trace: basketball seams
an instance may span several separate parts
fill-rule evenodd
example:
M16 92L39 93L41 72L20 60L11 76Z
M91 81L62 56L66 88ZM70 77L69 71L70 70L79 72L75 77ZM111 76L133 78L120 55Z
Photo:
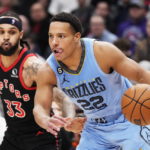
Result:
M133 100L131 102L121 108L124 109L125 108L133 102L136 102L146 108L149 109L150 109L150 107L147 106L143 104L145 102L145 101L150 100L150 98L143 100L144 101L143 103L140 102L139 101L137 102L137 100L136 100L133 98L125 94L124 95L124 96L130 99L131 100Z
M137 125L144 126L150 124L150 91L150 85L146 84L138 84L134 85L130 88L125 91L123 95L122 100L121 106L122 108L122 112L129 121Z
M141 103L138 104L140 104L144 107L148 109L150 109L150 107L147 106L143 104L144 103L149 100L150 100L150 98L143 100L143 102Z
M124 109L128 106L133 102L134 102L134 99L129 96L125 94L123 95L131 100L129 103L122 107L122 109Z
M138 99L134 101L136 102L133 108L131 113L130 120L132 121L133 114L135 109L137 105L138 103L139 105L139 101L142 96L148 89L147 87L145 90L144 88L144 91L140 94L139 98L136 98ZM136 91L137 91L134 86L135 94L136 96Z
M125 93L124 96L127 97L132 100L131 102L121 108L123 109L130 105L133 101L136 101L134 99L136 94L135 87L133 91L134 93L133 94L133 98L129 96Z
M143 102L141 104L140 109L140 113L142 118L146 125L147 123L142 113L142 106L148 109L150 109L150 107L149 107L143 104L147 101L150 100L150 98L143 100Z
M142 109L141 109L143 105L140 105L140 114L145 124L146 123L147 125L147 122L146 122L142 113Z

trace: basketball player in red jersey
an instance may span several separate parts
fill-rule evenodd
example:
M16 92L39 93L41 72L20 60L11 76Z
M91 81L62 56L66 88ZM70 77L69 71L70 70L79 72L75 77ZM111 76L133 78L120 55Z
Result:
M17 14L13 12L7 12L0 16L0 95L4 109L4 112L7 125L7 129L2 143L0 147L0 150L56 150L56 144L55 137L41 128L36 124L34 120L32 111L34 103L34 98L36 87L37 73L39 66L43 63L38 57L31 53L25 48L22 40L23 34L21 21ZM55 120L60 120L60 125L64 126L62 125L65 121L61 118L55 116L51 118L55 124Z

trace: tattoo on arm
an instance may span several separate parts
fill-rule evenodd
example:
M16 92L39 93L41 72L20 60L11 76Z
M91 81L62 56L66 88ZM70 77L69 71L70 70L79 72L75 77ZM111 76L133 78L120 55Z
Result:
M23 68L24 70L26 80L27 79L31 78L32 77L36 77L38 70L40 66L40 63L38 62L32 62L32 64L27 66Z

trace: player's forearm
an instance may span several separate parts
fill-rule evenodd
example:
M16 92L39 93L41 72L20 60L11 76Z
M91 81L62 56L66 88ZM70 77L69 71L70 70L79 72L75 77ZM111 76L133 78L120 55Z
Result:
M47 125L46 122L47 122L46 119L47 121L50 117L50 110L51 109L47 110L41 106L39 105L37 106L35 106L33 110L34 117L37 124L41 127L45 129L47 129Z
M150 72L148 71L142 71L144 72L140 72L139 75L137 82L139 83L143 83L150 84Z

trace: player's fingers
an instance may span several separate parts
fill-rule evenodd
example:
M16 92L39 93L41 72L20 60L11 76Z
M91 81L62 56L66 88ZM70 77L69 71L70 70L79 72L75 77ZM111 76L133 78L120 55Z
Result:
M58 126L55 125L57 124L49 122L48 124L48 128L58 131L60 131L60 127Z
M67 120L66 122L65 118L57 116L54 115L53 118L55 118L65 123L67 123Z
M76 127L76 123L69 122L71 123L67 123L64 127L66 130L71 131L75 129L77 127L79 127L79 125L78 123Z
M72 120L72 118L64 118L66 122L67 120L67 122Z
M70 126L65 126L64 129L68 131L72 131L74 129Z
M86 118L79 118L79 122L84 123L86 120Z
M48 128L46 131L54 135L55 136L57 136L58 135L58 131L55 130L51 128Z
M58 117L52 117L50 121L50 124L52 122L55 126L60 127L64 127L66 123L67 122L61 121L63 120L56 118Z
M82 122L81 119L75 118L67 122L68 125L73 125L77 123L78 124Z

